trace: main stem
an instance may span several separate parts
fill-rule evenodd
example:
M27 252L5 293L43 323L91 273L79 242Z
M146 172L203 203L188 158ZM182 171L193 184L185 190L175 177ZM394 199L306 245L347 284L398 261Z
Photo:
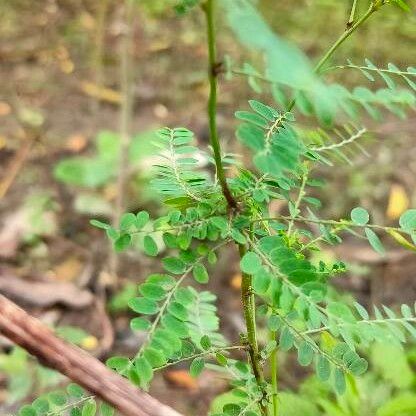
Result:
M278 404L278 373L277 375L278 370L277 353L277 348L274 348L269 358L270 362L271 381L272 389L272 400L273 416L278 416L279 407ZM272 341L276 339L277 333L276 331L270 331L270 338Z
M206 15L207 29L207 35L209 59L209 74L210 92L208 106L208 113L211 145L213 149L218 179L224 196L230 209L233 210L237 207L237 203L231 193L227 183L221 156L221 147L219 142L216 119L217 107L217 80L219 65L216 58L216 42L215 21L214 17L215 13L215 0L206 0L202 7ZM263 370L259 358L259 353L256 329L255 308L255 301L252 289L252 277L244 272L242 276L241 292L243 311L246 325L248 349L251 366L256 380L261 389L264 381ZM239 245L240 258L242 258L246 252L246 247L243 245ZM263 415L267 416L267 406L261 402L260 407Z
M125 197L126 185L128 177L128 154L130 145L130 141L132 112L132 69L132 60L133 20L134 2L131 0L125 0L124 5L124 33L122 33L120 57L120 79L121 91L120 126L119 134L120 136L120 144L118 162L118 167L116 189L116 197L113 218L113 226L117 228L125 206ZM111 250L110 265L110 271L113 277L117 275L119 264L119 257Z
M259 358L259 351L257 337L256 326L255 303L254 294L252 288L252 276L242 272L241 294L244 316L247 333L248 350L252 369L256 380L259 386L263 385L264 379L263 370ZM246 247L243 245L239 245L240 259L246 254ZM262 413L266 416L268 413L267 408L264 404L260 403Z
M208 107L208 112L210 136L210 141L214 154L217 176L224 196L230 208L234 209L237 205L236 202L231 193L226 180L221 154L221 149L219 141L216 118L217 108L217 92L218 84L217 80L218 74L218 64L216 56L216 35L214 14L215 12L215 0L207 0L202 7L206 15L208 51L209 59L209 69L208 78L209 76L210 89Z

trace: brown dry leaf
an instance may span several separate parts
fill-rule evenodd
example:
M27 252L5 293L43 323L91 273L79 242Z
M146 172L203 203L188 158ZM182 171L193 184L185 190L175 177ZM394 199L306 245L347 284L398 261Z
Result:
M86 136L81 133L77 133L70 136L66 139L65 148L74 153L77 153L81 151L86 147L88 142Z
M74 62L70 59L65 59L61 61L60 60L59 66L61 71L66 74L69 74L73 72L75 67Z
M76 257L72 257L65 260L53 268L53 274L56 279L60 281L72 281L79 277L83 269L83 265L81 261Z
M183 388L190 391L194 391L198 389L198 385L197 380L192 377L191 376L188 371L184 370L169 370L164 373L165 379L176 387Z
M6 147L7 141L6 137L1 135L0 136L0 150L5 147Z
M241 289L242 277L240 273L236 273L236 274L232 276L230 283L230 285L233 289L238 290L240 290Z
M10 114L11 112L11 106L7 103L2 101L1 103L0 101L0 116L6 116Z
M87 12L83 12L80 17L80 22L83 28L84 28L91 31L95 29L96 22L94 18L91 14Z
M31 281L17 277L13 273L13 271L0 269L0 292L13 299L19 302L40 307L48 307L60 304L76 309L82 309L89 305L93 302L93 295L88 290L80 289L72 284L53 281Z
M115 104L119 104L121 101L121 97L120 93L114 90L109 88L101 87L93 83L88 81L83 81L85 82L81 82L81 89L85 94L95 98Z
M399 218L403 212L407 210L410 204L410 202L408 197L406 191L402 185L398 184L393 184L391 187L389 197L388 205L386 215L389 219L394 220Z

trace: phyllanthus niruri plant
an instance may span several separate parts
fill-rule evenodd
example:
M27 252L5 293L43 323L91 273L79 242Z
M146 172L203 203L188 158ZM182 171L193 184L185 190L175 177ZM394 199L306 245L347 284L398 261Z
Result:
M118 229L95 219L91 224L105 230L117 252L139 244L146 255L160 259L163 272L149 275L138 288L137 297L130 300L129 307L138 315L130 321L133 331L144 331L147 336L134 357L112 357L107 364L144 389L148 388L156 372L180 362L189 362L191 375L197 378L207 364L229 377L233 391L220 410L216 409L211 415L276 416L280 414L277 351L296 351L299 365L312 367L320 379L331 383L336 393L343 394L347 383L366 372L368 365L361 353L371 342L404 343L407 336L416 338L416 314L414 308L404 305L396 312L385 306L376 306L370 311L358 303L351 305L333 299L328 293L329 282L346 271L344 263L313 262L311 254L320 250L321 244L340 244L345 233L365 238L377 252L383 254L385 249L378 235L385 232L401 245L416 251L416 209L405 211L396 227L384 227L372 223L368 211L358 206L345 219L321 219L318 214L321 202L314 196L325 181L314 176L314 166L321 164L334 165L338 160L350 162L355 150L364 150L359 142L368 133L361 120L363 110L376 119L381 119L383 109L402 117L415 105L416 70L411 67L401 70L391 63L380 69L368 60L361 67L351 63L330 67L328 63L339 46L376 12L390 4L408 10L404 0L354 1L345 31L313 69L304 54L275 35L248 0L225 0L220 4L230 26L242 44L265 55L265 69L257 70L248 62L238 69L228 57L224 66L217 61L215 24L216 7L215 0L187 1L178 5L178 11L187 12L201 7L206 16L209 59L210 94L208 107L211 147L205 157L215 168L215 175L200 168L194 154L204 152L196 147L193 133L185 128L164 128L159 130L156 144L160 149L160 160L151 186L163 196L168 212L155 220L145 211L123 214ZM255 93L270 90L277 103L273 105L252 98L245 109L235 112L239 123L236 136L252 153L254 170L241 166L233 155L225 155L221 147L216 123L217 81L222 71L228 76L246 76ZM241 302L246 328L235 346L221 334L215 303L217 295L201 288L207 284L218 257L230 244L236 246L240 254L241 284ZM351 91L341 85L328 83L324 76L331 70L360 70L372 83L378 75L387 86L374 91L361 86ZM318 124L315 130L306 132L295 118L299 112L305 116L316 118ZM273 214L270 203L276 199L287 203L287 215ZM266 325L270 340L259 342L258 330ZM237 349L246 354L244 361L233 358ZM236 175L226 175L226 169L231 166ZM360 16L361 2L369 6ZM307 225L314 225L318 232L311 232Z

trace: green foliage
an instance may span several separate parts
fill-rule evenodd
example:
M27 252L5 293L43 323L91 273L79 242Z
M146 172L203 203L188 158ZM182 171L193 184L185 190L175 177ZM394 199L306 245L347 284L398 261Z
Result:
M54 175L57 180L69 186L74 187L81 188L76 195L74 203L75 208L80 212L95 215L110 215L112 212L112 207L105 198L101 195L100 190L104 187L115 182L118 172L118 163L120 151L120 138L116 133L109 131L102 131L96 136L94 152L87 156L75 156L64 159L57 163L54 169ZM155 135L155 131L150 131L132 136L128 152L128 158L132 174L130 179L134 179L137 184L142 178L148 176L139 171L144 159L154 153L155 148L151 145ZM145 192L141 192L141 197L151 198Z
M285 173L295 171L299 163L300 156L304 151L304 147L298 138L296 133L289 123L294 121L294 116L290 113L280 113L276 110L258 101L252 100L249 103L254 112L240 111L236 112L236 117L245 122L239 126L237 133L237 137L248 147L255 153L253 161L257 168L264 173L273 175L277 178L283 178Z
M372 91L364 87L357 87L350 91L341 85L325 83L316 73L304 54L294 46L287 43L274 33L248 0L229 0L224 3L230 28L234 31L239 41L245 46L257 52L262 52L265 57L265 71L258 70L251 64L245 63L242 68L236 68L233 64L231 59L227 59L227 74L229 79L234 75L241 75L246 76L254 91L258 93L263 91L262 83L272 84L271 92L277 103L284 108L288 108L293 96L290 108L293 106L306 116L316 115L323 125L333 125L340 113L344 113L352 121L356 121L360 115L361 109L365 110L369 115L377 120L381 119L380 107L401 117L405 117L405 111L410 108L414 108L416 104L416 97L414 93L414 69L410 66L407 71L401 71L391 63L387 70L378 70L370 61L366 61L368 67L362 68L351 65L347 66L362 70L372 80L371 71L377 72L387 84L388 88ZM390 75L397 76L403 78L410 89L402 88L397 88Z
M116 227L94 219L90 224L105 231L118 252L139 247L146 256L158 257L163 273L150 274L138 287L127 306L137 315L131 321L131 330L144 332L144 340L132 357L111 357L106 364L147 390L156 372L178 363L188 362L191 376L198 377L208 366L229 377L232 390L214 402L211 415L277 416L279 407L282 415L317 414L346 415L340 403L366 375L368 364L366 352L374 344L398 347L409 338L416 338L416 310L403 304L398 312L386 306L369 309L358 303L350 304L330 294L330 281L346 271L345 263L316 261L314 254L323 244L338 245L346 233L363 238L381 255L385 251L381 234L393 237L402 246L416 251L416 209L403 213L396 227L386 227L371 223L369 211L361 207L353 208L347 220L320 219L316 213L323 204L316 195L325 182L314 174L315 163L333 164L336 159L352 163L349 148L354 146L361 150L358 141L366 132L365 127L354 127L364 112L380 120L383 108L401 117L416 103L411 68L404 72L389 64L387 71L378 69L368 60L364 69L349 63L348 67L361 70L369 78L378 73L388 87L373 91L362 86L349 91L343 85L327 83L323 78L325 66L335 50L358 26L344 33L314 69L304 53L275 34L249 0L228 0L221 3L230 27L243 45L262 54L265 59L265 71L257 71L250 63L237 70L228 62L227 75L245 75L257 93L266 82L277 104L277 109L256 99L248 101L251 111L238 111L234 114L240 122L236 134L239 140L252 151L254 170L249 166L241 167L233 156L221 154L212 114L215 102L217 68L210 68L210 115L211 144L215 152L215 158L194 146L194 134L186 128L163 128L158 131L155 144L160 151L151 188L162 196L166 209L164 216L153 220L147 211L124 213ZM240 259L242 308L246 326L238 345L230 345L221 334L215 294L200 287L209 283L211 270L218 257L230 255L224 248L232 243L239 248ZM299 365L313 369L320 388L335 392L336 401L315 402L277 390L277 351L293 352ZM331 133L317 126L306 133L301 121L295 119L294 112L318 117L320 124L333 127ZM385 4L393 3L406 9L404 1L372 0L367 12L355 24L360 25ZM382 416L412 408L412 397L386 404ZM203 6L211 30L213 2L207 1ZM95 414L95 406L90 399L83 405L82 415ZM234 348L247 352L245 361L235 360L231 355ZM269 336L267 343L259 342L258 331L264 324ZM178 11L184 12L196 5L198 1L182 1ZM398 88L392 77L404 80L408 88ZM209 36L210 59L215 55L213 37ZM225 179L224 164L233 168L229 179ZM276 200L284 207L275 214L272 202ZM94 178L93 185L102 184L106 180ZM209 173L211 164L215 164L216 175ZM272 372L270 380L266 377L268 364Z
M34 400L30 405L23 406L19 411L18 416L50 416L54 415L105 416L113 416L114 410L105 403L98 404L94 396L87 393L80 386L71 383L67 385L66 389L53 391L43 395Z

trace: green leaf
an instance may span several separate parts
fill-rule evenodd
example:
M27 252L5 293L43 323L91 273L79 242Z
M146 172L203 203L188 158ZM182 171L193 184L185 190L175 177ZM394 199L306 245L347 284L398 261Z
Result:
M352 362L348 367L353 375L358 376L362 375L363 374L367 371L368 367L368 363L365 359L361 358L358 358Z
M243 273L252 274L254 274L260 270L262 266L262 263L260 257L254 252L248 251L243 257L240 262L240 266Z
M94 400L90 400L83 406L82 411L82 416L94 416L96 413L97 408L96 407L96 403Z
M148 361L143 357L140 357L134 360L134 364L135 370L137 374L138 375L142 385L147 385L149 381L153 378L153 371L152 367Z
M407 4L405 0L392 0L393 4L400 8L401 9L407 12L410 12L411 10L411 9L408 4Z
M181 321L186 321L188 317L188 312L187 310L181 303L177 302L171 302L168 306L167 310L175 317Z
M62 406L66 404L67 402L67 395L60 391L56 391L48 394L48 398L51 403L57 406Z
M152 283L145 283L139 286L139 292L146 298L158 301L159 300L163 299L166 295L165 290L159 285Z
M153 238L149 235L147 235L144 237L143 244L144 250L147 255L150 256L157 256L158 252L158 247L156 243Z
M80 398L84 396L85 392L83 388L76 384L72 383L70 383L67 387L66 389L69 395L76 398Z
M345 376L342 370L338 368L335 368L334 375L334 387L336 392L341 395L344 394L344 393L346 389L346 385Z
M354 302L354 305L361 318L364 320L368 320L370 318L368 313L366 309L360 304L358 302Z
M331 372L330 364L327 358L321 355L318 355L316 363L316 370L317 376L320 380L324 382L328 380L330 376Z
M399 220L400 227L404 230L408 232L411 232L416 230L416 209L412 209L408 210L402 214Z
M176 334L179 338L187 338L189 335L189 333L187 325L182 321L176 318L172 315L168 313L162 317L161 321L165 328Z
M146 211L140 211L140 212L136 214L136 219L135 226L139 229L143 228L148 222L150 218L149 213Z
M200 344L204 350L209 350L211 347L212 346L210 338L206 335L205 335L201 338L200 343Z
M150 347L149 347L144 350L144 351L143 355L153 368L155 368L163 366L167 361L165 355L160 352L160 351Z
M120 252L126 249L130 244L131 240L131 236L128 234L121 234L114 243L115 250L118 252Z
M149 329L151 325L149 321L145 319L140 317L135 317L137 318L133 318L130 322L130 326L132 330L134 330L145 331Z
M19 416L37 416L37 413L35 409L30 405L24 405L19 411Z
M370 244L375 251L384 256L385 252L385 251L384 247L376 233L371 229L367 227L365 229L365 233Z
M314 353L312 346L307 342L303 341L300 345L298 349L298 361L301 366L309 366L313 359Z
M37 412L37 413L42 415L48 412L50 409L49 403L47 399L43 397L39 397L33 401L32 406Z
M115 412L114 408L113 408L108 404L104 402L103 402L100 404L100 408L101 416L113 416Z
M190 367L190 372L191 376L195 378L199 376L203 370L205 365L205 362L203 358L199 357L193 360Z
M271 315L268 320L267 323L269 330L273 331L277 331L280 327L281 323L281 319L276 315Z
M134 311L138 313L149 315L152 315L158 312L159 308L156 302L153 300L141 297L131 299L128 303L129 307Z
M207 271L204 265L198 263L194 265L193 272L193 276L195 280L199 283L204 284L208 283L209 279L209 276Z
M279 344L280 349L283 351L289 351L292 347L294 342L294 338L293 335L290 330L287 326L285 326L282 331L280 335Z
M369 213L364 208L360 207L355 207L351 212L351 219L355 224L360 225L362 226L367 224L369 220Z
M235 228L232 228L231 231L231 236L233 239L235 241L240 244L244 244L247 242L245 237L240 231Z
M130 360L128 358L124 357L116 356L118 357L112 357L107 360L106 363L107 366L117 371L117 372L121 372L128 368L130 364Z
M136 216L132 213L126 213L122 215L119 226L121 230L127 230L131 227L136 224Z
M274 120L279 114L278 112L271 107L260 102L256 100L249 100L249 104L252 109L257 113L269 121L274 121Z
M270 285L272 278L271 274L264 269L262 269L256 273L253 277L253 288L255 292L261 294L265 294L267 291Z
M112 227L108 224L95 219L93 219L89 221L91 225L101 229L107 230L108 229Z
M186 269L186 265L183 261L178 258L174 257L167 257L162 260L163 266L168 272L175 274L180 274L184 273Z

